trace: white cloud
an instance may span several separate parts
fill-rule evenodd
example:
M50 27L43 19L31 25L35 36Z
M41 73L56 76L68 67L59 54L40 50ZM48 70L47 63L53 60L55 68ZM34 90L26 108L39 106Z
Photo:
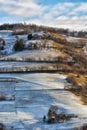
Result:
M5 0L0 0L0 13L4 13L4 12L8 14L8 18L7 16L6 18L8 22L6 23L13 21L25 21L31 23L46 25L50 26L59 27L69 28L73 30L75 29L79 30L83 30L83 29L87 30L87 23L86 25L87 17L87 4L86 2L78 3L79 2L75 3L71 2L59 3L55 5L51 6L53 5L46 6L48 5L41 5L37 2L41 0L9 0L3 1ZM3 22L5 18L3 18L2 20Z
M37 16L41 14L44 10L45 7L40 6L42 5L37 4L37 1L35 0L17 0L19 1L11 0L6 0L6 2L5 2L1 0L0 1L1 7L0 12L5 12L9 14L9 15L13 15L19 17L31 17L35 15Z
M78 12L86 12L87 14L87 3L80 3L80 5L73 11Z
M69 28L73 30L87 30L87 11L85 7L86 3L79 3L81 4L77 3L66 3L62 4L58 4L53 7L51 7L51 8L48 12L48 13L43 15L43 17L42 21L44 21L44 24L48 24L48 25L52 26L56 27L54 26L61 28L59 27ZM84 15L80 14L83 13L84 13ZM55 16L56 14L56 18Z

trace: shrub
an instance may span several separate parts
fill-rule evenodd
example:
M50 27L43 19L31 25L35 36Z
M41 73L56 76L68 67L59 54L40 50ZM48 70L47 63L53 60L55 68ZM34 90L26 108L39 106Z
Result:
M18 39L17 41L16 39L16 42L14 46L14 50L17 51L22 51L24 48L24 41L22 39Z
M31 33L29 34L28 35L28 40L31 40L33 37Z
M77 86L77 83L75 77L71 75L70 74L67 78L67 81L72 84L72 85Z
M4 50L5 42L5 40L1 38L0 39L0 50Z
M3 124L1 122L0 124L0 130L5 130L5 128Z
M4 95L0 95L0 101L6 100L6 97Z

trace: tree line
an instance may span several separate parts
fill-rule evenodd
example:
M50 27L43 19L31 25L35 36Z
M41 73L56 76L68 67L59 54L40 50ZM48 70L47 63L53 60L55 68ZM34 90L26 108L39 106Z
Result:
M41 25L41 26L34 24L19 23L14 23L16 24L6 24L0 25L0 30L13 30L13 31L18 29L22 29L26 30L26 32L32 31L36 32L34 31L47 31L51 32L58 33L70 36L81 37L87 37L87 31L70 31L69 29L59 28L52 27L44 26Z

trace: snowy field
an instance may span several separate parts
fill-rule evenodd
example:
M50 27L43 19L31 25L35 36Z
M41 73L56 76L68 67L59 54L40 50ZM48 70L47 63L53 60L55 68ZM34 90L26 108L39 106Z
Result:
M6 56L2 58L0 58L0 60L16 61L45 61L43 60L49 61L47 60L52 61L56 59L54 58L56 58L61 54L59 50L59 53L57 50L57 52L54 50L25 50L27 51L18 52L14 54L9 55L11 56Z
M6 126L7 130L11 130L11 128L17 130L73 130L75 126L76 127L79 126L87 122L87 107L81 103L80 99L71 93L64 90L64 85L68 84L67 83L65 79L67 77L59 74L50 74L46 73L42 74L36 73L38 74L0 74L0 77L9 78L15 78L19 80L19 82L4 82L6 83L0 82L0 93L2 93L6 95L8 97L15 96L15 100L11 101L8 100L4 101L0 101L0 122L4 123ZM42 119L44 115L47 115L48 110L51 105L55 105L58 106L58 112L60 113L62 112L70 114L75 114L79 117L78 118L74 118L69 121L63 123L53 124L49 125L45 123L43 123Z
M0 72L5 72L4 74L0 74L0 94L1 96L5 96L5 100L4 101L0 101L0 123L2 123L6 126L6 130L74 130L75 127L78 127L82 125L87 122L87 106L83 105L79 98L80 97L77 97L73 94L68 91L64 91L64 86L67 85L66 77L67 76L56 73L55 74L49 73L20 73L22 74L16 73L17 74L9 73L5 73L8 72L12 72L17 71L17 69L24 72L29 70L33 70L36 69L41 70L42 68L48 70L55 69L55 64L51 62L52 63L48 63L45 61L56 61L56 60L61 54L62 53L54 48L43 48L39 50L25 50L21 52L14 52L13 50L13 46L15 42L16 38L16 37L11 34L13 32L8 32L2 31L4 32L0 32L0 37L1 35L4 39L6 43L5 49L4 51L7 55L1 58L0 59ZM77 115L77 118L73 118L69 121L63 122L65 123L49 124L43 123L43 116L46 115L51 105L54 105L58 107L58 113L62 113L73 114ZM27 39L27 35L19 35L19 38L21 38L25 41L26 45L31 43ZM51 45L53 46L52 41L47 40L49 41L47 42L46 40L46 44ZM72 41L72 38L68 39ZM37 40L40 44L40 39L39 41ZM42 45L42 40L41 43Z
M0 72L25 72L36 71L40 71L44 70L42 71L46 70L47 71L48 70L50 71L53 70L51 71L55 70L53 71L57 70L57 64L55 63L46 63L32 62L1 62L0 65Z
M72 42L77 42L77 43L81 40L87 41L87 38L74 37L70 36L64 36L67 41Z

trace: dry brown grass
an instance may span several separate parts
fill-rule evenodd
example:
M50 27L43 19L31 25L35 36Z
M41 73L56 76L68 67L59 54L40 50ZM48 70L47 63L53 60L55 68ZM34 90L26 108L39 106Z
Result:
M85 44L83 43L87 43L87 40L83 38L79 38L78 43Z
M56 33L51 33L51 34L53 37L58 39L58 42L57 40L53 40L55 41L54 44L56 47L61 53L59 56L60 56L60 62L57 66L58 70L60 68L62 72L62 73L66 73L68 76L67 80L72 84L71 88L72 87L71 91L76 95L80 96L82 101L83 101L84 104L87 104L87 78L85 78L85 74L87 74L87 58L82 51L83 46L81 46L85 44L85 40L81 38L81 39L78 40L78 43L76 43L64 41L65 40L63 36L63 35ZM72 57L72 58L74 61L74 63L70 65L67 61L65 62L63 61L70 57Z
M87 105L87 80L85 76L80 74L76 75L77 74L69 74L67 80L69 82L73 85L71 87L72 89L70 89L74 94L81 97L81 101L82 101L84 105ZM74 87L74 91L71 90L73 90ZM81 88L81 89L80 90L80 88Z
M77 84L86 84L86 79L83 75L79 74L79 76L78 74L76 78Z
M85 80L87 80L84 75L71 73L72 74L69 74L67 78L70 82L71 80L71 82L73 85L75 81L77 85L85 85L87 81Z
M87 96L81 96L81 100L85 106L86 104L87 106Z
M58 49L60 49L64 46L63 45L58 43L54 41L52 44L54 44L52 45Z
M61 57L66 58L70 58L68 57L70 56L61 49L65 46L61 44L54 41L52 44L53 44L53 45L56 49L56 51L57 49L59 54L59 50L61 52L60 55Z
M67 81L73 85L74 86L78 85L77 84L76 78L73 74L69 74L67 78Z
M51 36L52 35L57 38L62 39L64 39L63 35L56 33L51 32Z

